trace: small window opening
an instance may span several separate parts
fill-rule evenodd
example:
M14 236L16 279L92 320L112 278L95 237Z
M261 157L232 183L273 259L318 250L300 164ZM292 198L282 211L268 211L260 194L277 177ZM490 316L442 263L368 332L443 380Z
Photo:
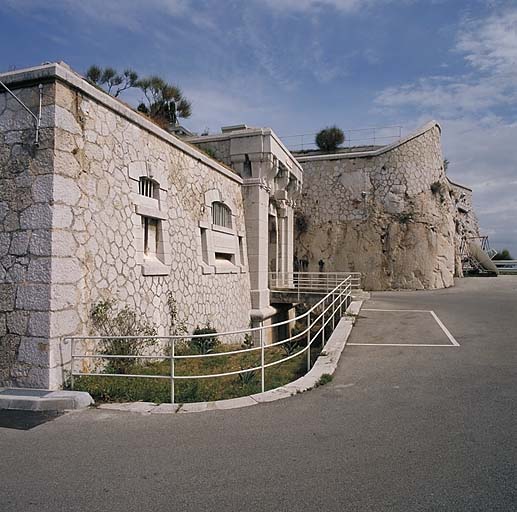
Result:
M151 178L145 177L140 177L139 184L139 194L143 196L151 198L155 198L155 183Z
M233 263L234 256L233 254L216 252L215 255L215 257L216 261L223 262L228 262Z
M158 244L159 243L158 234L159 233L158 226L158 220L146 217L142 217L142 222L144 242L144 253L146 257L156 257Z
M232 229L232 217L230 208L224 204L220 202L213 202L212 205L212 221L214 225L216 225Z

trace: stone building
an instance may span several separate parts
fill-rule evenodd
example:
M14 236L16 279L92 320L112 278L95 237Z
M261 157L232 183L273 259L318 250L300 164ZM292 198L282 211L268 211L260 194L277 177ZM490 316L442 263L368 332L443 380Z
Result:
M190 330L210 323L218 332L249 327L250 318L260 323L282 313L269 304L268 261L275 258L274 268L292 270L293 205L302 183L302 169L271 130L258 130L241 138L238 130L225 134L228 153L224 159L232 168L208 156L205 152L169 134L132 109L85 81L64 64L51 64L0 75L1 79L34 114L41 110L41 125L36 128L33 116L10 94L0 90L0 384L49 388L61 387L70 356L68 347L61 342L64 336L90 334L90 309L101 299L114 299L136 311L157 326L159 335L168 335L172 325L167 301L174 300L180 317ZM268 226L273 216L278 226L277 238L269 243Z
M272 303L269 276L274 271L282 286L290 286L293 270L363 271L365 288L433 288L452 285L458 243L465 234L477 231L470 190L448 181L443 168L439 125L431 123L413 135L390 146L362 151L292 155L270 128L224 127L221 134L180 139L158 127L143 115L90 84L60 62L3 74L0 78L16 96L0 87L0 385L60 388L70 361L70 345L63 344L63 337L91 335L91 310L100 300L115 300L145 317L165 337L172 332L171 302L188 331L210 323L219 332L284 321L292 312L292 304Z
M295 255L298 268L313 271L355 271L363 273L363 286L369 290L392 289L428 289L452 286L454 276L462 274L459 254L461 239L468 233L475 237L478 230L477 221L473 210L471 190L449 181L445 172L440 138L442 129L434 120L411 135L388 146L340 150L331 155L315 152L294 153L304 170L304 187L297 211Z

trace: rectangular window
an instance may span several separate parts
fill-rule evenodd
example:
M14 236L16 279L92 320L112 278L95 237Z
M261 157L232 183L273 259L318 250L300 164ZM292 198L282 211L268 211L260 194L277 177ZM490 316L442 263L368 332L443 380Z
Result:
M143 236L144 246L144 255L147 257L156 257L157 253L158 243L159 242L158 237L159 230L158 229L158 220L146 217L142 217Z

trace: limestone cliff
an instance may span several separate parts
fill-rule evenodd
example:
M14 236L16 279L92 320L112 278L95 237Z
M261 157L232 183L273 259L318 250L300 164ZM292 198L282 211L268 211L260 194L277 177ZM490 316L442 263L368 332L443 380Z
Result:
M321 268L325 271L358 271L364 273L363 287L372 290L395 289L428 289L452 286L455 268L455 222L456 208L453 193L445 174L441 149L439 124L432 122L411 136L393 145L362 153L339 153L332 155L300 156L299 160L304 169L304 190L297 214L297 230L295 253L299 270L316 271Z

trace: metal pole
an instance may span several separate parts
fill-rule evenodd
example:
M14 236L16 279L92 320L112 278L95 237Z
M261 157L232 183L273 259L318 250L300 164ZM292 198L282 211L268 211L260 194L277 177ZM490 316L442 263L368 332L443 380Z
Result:
M308 345L307 352L307 372L309 371L311 366L310 363L311 363L310 348L311 327L310 320L310 309L307 316L307 347Z
M265 360L265 351L263 335L263 329L259 330L260 335L261 355L261 389L263 393L265 390L265 366L264 368Z
M336 299L335 294L333 291L332 298L332 328L334 332L335 324L335 305Z
M171 403L174 404L175 402L175 378L174 380L175 374L175 339L171 339L171 356L170 360L171 364Z
M323 304L322 323L322 348L325 344L325 317L326 303L326 299L324 299Z
M71 341L71 389L74 390L74 342L75 340L73 338L69 341Z

